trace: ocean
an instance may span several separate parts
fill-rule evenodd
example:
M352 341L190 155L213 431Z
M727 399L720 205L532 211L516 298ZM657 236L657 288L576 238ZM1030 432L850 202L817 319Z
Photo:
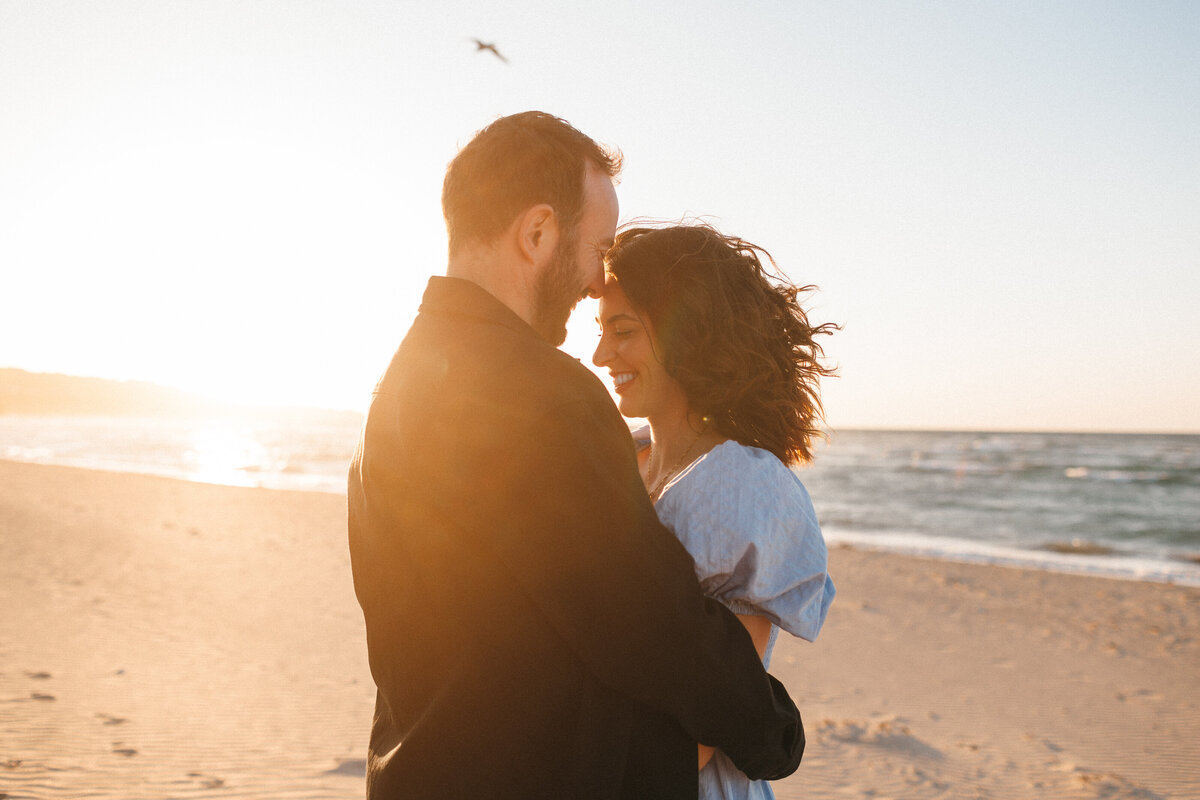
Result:
M814 463L795 470L812 495L827 542L949 559L1200 585L1200 435L888 431L834 430L816 447ZM159 475L218 484L344 493L347 466L358 438L361 416L348 412L297 411L238 415L220 419L159 419L0 416L0 459Z

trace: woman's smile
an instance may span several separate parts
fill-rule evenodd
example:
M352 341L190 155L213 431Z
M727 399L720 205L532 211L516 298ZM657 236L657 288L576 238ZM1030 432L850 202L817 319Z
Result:
M623 393L631 381L635 379L637 373L629 372L621 372L617 373L612 373L611 376L615 391L619 394Z

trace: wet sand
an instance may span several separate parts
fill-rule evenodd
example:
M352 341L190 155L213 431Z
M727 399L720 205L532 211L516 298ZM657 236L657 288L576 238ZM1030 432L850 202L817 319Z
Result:
M374 696L346 552L342 496L221 487L149 477L0 461L0 798L360 798L366 739ZM780 639L772 671L788 685L805 715L810 744L799 772L775 786L779 798L1200 798L1200 589L937 561L837 547L830 556L840 592L818 643Z

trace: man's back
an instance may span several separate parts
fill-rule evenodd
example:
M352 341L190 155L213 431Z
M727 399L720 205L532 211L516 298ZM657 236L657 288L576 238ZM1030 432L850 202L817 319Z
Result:
M521 320L472 283L434 278L419 316L379 385L349 481L350 539L356 590L366 618L371 669L380 690L372 733L368 782L370 797L480 796L499 797L695 797L695 740L703 728L762 727L739 735L775 765L797 749L780 746L789 711L771 706L771 691L756 663L722 645L741 629L701 623L716 611L699 596L685 551L657 523L633 465L632 445L604 389L581 365L539 340ZM710 697L730 684L744 672L745 692L737 697Z

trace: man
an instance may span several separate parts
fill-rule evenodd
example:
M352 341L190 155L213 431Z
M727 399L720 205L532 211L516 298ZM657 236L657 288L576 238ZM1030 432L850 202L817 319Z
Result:
M639 478L630 433L597 377L559 350L569 313L578 300L603 288L603 256L614 238L618 209L613 183L620 164L586 136L552 115L529 112L500 119L479 133L449 165L442 194L450 241L447 277L431 278L416 319L376 390L349 480L349 537L356 593L364 612L371 670L379 691L369 747L367 790L369 798L696 798L697 741L719 747L753 778L780 778L797 768L804 744L799 715L781 685L764 673L748 635L733 614L701 594L686 550L658 522Z

